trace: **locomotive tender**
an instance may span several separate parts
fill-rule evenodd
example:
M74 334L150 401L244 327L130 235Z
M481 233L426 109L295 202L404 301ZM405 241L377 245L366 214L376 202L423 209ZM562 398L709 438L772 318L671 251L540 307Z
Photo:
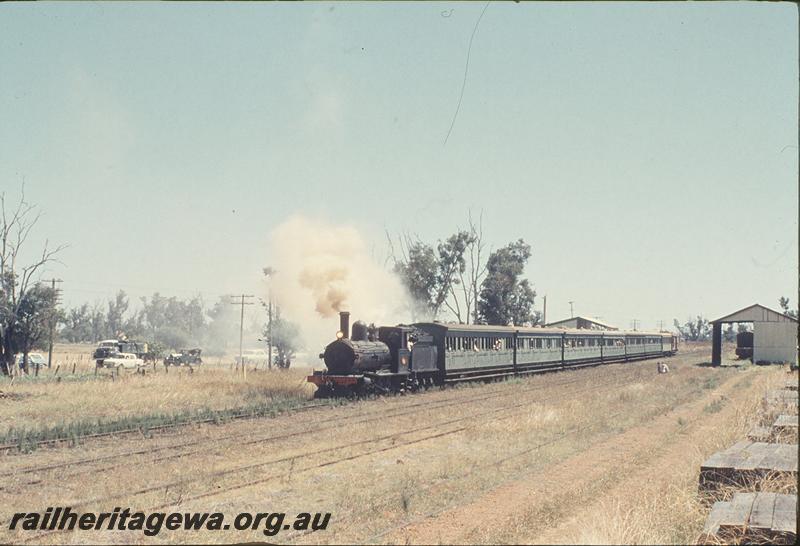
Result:
M338 338L328 345L322 355L328 371L316 371L307 380L317 386L316 397L322 397L375 392L398 392L447 383L533 373L540 371L653 358L674 355L677 350L677 338L669 333L660 333L563 329L528 327L450 324L434 322L369 329L360 321L353 324L353 336L349 337L349 313L341 311Z

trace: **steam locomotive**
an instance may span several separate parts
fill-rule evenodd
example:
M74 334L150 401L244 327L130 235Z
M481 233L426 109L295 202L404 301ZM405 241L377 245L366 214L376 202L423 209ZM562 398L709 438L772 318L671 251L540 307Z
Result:
M669 333L660 333L562 329L525 327L447 324L438 322L375 328L370 328L360 321L354 323L351 337L349 330L349 312L340 312L340 327L336 340L327 345L320 358L324 360L327 371L316 371L306 379L317 387L316 398L411 391L436 385L479 379L489 379L552 370L670 356L677 352L677 338Z

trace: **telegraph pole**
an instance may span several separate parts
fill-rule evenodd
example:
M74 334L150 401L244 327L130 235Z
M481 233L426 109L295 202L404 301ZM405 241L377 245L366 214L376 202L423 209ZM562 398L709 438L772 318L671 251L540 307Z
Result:
M663 320L659 320L659 332L663 332L664 331L663 324L664 326L664 322Z
M542 326L546 326L547 324L546 318L547 304L547 297L545 294L543 297L543 311Z
M272 366L272 309L271 292L270 294L270 298L268 302L268 330L267 334L268 340L268 369L271 370Z
M245 301L246 298L253 298L253 295L249 295L241 294L239 297L241 298L240 302L234 301L229 302L234 305L241 305L240 326L239 360L240 364L241 364L244 378L246 379L246 366L243 360L243 328L244 306L247 305L254 305L254 303Z
M573 305L574 301L569 301L571 313L571 318L574 318Z
M58 299L60 295L60 290L56 290L56 283L62 283L63 280L54 278L49 281L51 284L51 288L54 293L54 298L53 307L51 310L49 324L49 337L48 360L48 368L51 368L52 363L53 343L55 323L55 309L59 302ZM44 282L49 282L45 280Z
M268 369L272 370L272 352L273 340L272 329L273 315L272 292L272 276L278 271L271 267L266 267L263 271L269 282L268 291L268 303L267 307L268 311L267 337L268 349ZM276 309L276 315L277 313L277 307Z
M632 327L633 331L637 331L637 326L639 322L638 319L633 319L632 322Z

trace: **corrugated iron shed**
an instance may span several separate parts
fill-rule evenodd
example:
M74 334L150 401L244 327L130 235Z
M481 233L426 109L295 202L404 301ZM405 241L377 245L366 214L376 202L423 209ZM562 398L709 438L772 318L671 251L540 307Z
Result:
M754 339L753 346L753 363L793 363L797 362L798 320L782 313L778 312L757 303L712 321L713 328L712 343L712 364L719 365L721 360L722 324L752 322Z

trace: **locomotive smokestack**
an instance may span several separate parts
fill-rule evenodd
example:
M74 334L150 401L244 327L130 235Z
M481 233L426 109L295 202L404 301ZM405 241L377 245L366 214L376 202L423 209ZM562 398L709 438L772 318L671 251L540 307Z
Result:
M349 338L349 317L350 313L346 311L340 311L340 330L342 333L342 338L345 339Z

